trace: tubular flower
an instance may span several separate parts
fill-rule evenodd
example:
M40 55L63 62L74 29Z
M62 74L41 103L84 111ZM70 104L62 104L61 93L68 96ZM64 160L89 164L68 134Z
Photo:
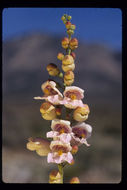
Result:
M42 104L40 108L40 110L42 117L46 120L51 120L56 118L56 110L54 106L50 103L49 102L46 102L42 103Z
M78 107L74 110L73 117L76 121L81 121L79 122L85 121L88 117L89 112L90 112L89 108L87 104L83 104L85 105L82 107Z
M59 171L55 170L54 169L51 173L50 171L49 178L49 183L60 183L61 179L61 176Z
M78 40L76 38L72 38L74 39L71 39L69 43L69 47L73 50L77 48L78 46Z
M62 68L64 72L71 71L69 70L73 71L75 68L74 60L72 56L70 55L66 55L62 61Z
M65 161L69 163L72 163L73 157L70 151L71 151L72 147L71 149L70 143L64 143L60 141L52 141L50 145L51 152L49 154L48 152L48 156L47 159L48 163L55 163L59 164L65 162Z
M53 120L52 121L51 127L52 131L48 132L47 133L47 137L49 138L53 138L55 140L59 140L63 142L64 143L69 143L71 140L71 136L72 128L70 126L70 121L55 119Z
M67 49L69 45L69 38L65 37L62 39L62 40L61 44L64 49Z
M91 146L87 143L86 139L88 139L91 135L92 131L92 127L89 125L83 122L79 123L76 125L72 127L72 132L73 132L71 144L73 145L77 145L86 144L86 146Z
M60 72L60 71L57 66L58 65L53 64L55 63L51 63L47 65L47 70L49 74L49 75L54 76L58 76Z
M64 82L67 86L72 84L74 81L74 73L71 71L69 71L65 73L64 78Z
M56 83L53 81L47 81L41 85L42 91L44 92L44 96L42 97L34 97L34 99L45 100L46 100L54 105L58 105L63 103L61 102L63 98L62 98L63 96L60 92L56 87Z
M74 86L69 86L71 87L66 87L64 93L63 92L64 96L64 101L63 99L64 106L68 108L73 109L77 108L78 106L82 107L84 105L81 99L85 98L84 97L84 90L81 89L81 88Z
M29 138L28 141L29 141L26 145L27 149L32 151L36 151L37 154L41 156L47 156L50 151L51 151L50 148L50 141L47 140L42 138Z

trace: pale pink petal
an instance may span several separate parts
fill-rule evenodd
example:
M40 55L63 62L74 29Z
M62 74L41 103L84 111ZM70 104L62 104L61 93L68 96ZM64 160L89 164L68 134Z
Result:
M54 162L53 155L53 153L48 153L47 160L48 163L50 163Z
M68 163L72 163L73 157L71 153L69 151L68 153L64 153L60 155L59 155L56 153L49 153L47 157L47 162L50 163L55 163L59 164L64 162L67 161Z
M83 107L84 105L82 101L83 100L72 100L68 98L65 97L63 101L65 107L72 109L74 109L78 107Z
M59 135L59 133L55 131L51 131L46 133L47 138L53 138Z
M66 133L64 133L60 135L60 140L64 143L69 143L71 140L71 135Z
M47 102L48 101L54 105L57 105L62 104L62 100L59 95L53 95L51 96L47 96L46 100L47 98Z

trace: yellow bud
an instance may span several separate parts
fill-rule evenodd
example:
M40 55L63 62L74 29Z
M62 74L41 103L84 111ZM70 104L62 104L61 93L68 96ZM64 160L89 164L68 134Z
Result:
M69 86L73 84L74 83L74 79L66 80L64 77L64 84L66 84L66 86Z
M64 76L64 82L67 86L71 85L74 81L74 73L71 71L67 71Z
M89 108L87 104L84 104L84 107L78 107L74 110L73 114L73 118L77 121L81 121L81 122L86 120L88 117L89 111L90 113Z
M60 116L62 112L62 109L60 108L56 108L56 115Z
M66 23L66 28L69 29L70 29L71 25L71 23L72 22L68 21Z
M51 120L56 118L56 112L55 108L52 104L48 102L44 102L44 104L43 102L40 108L40 110L42 117L46 120Z
M73 145L75 146L72 146L71 154L72 152L72 154L76 154L78 150L78 146L77 145Z
M70 41L69 46L72 50L76 49L78 46L78 40L76 38L72 38Z
M66 19L65 16L62 16L61 19L63 21L67 20Z
M74 158L71 163L70 164L70 165L74 165L75 161L74 160Z
M75 68L75 64L73 63L74 64L66 65L62 64L62 68L64 72L71 71L73 71Z
M73 177L70 181L71 184L76 183L74 184L79 183L80 183L79 178L77 177Z
M42 138L36 138L32 139L34 138L29 138L28 141L29 141L26 145L27 149L33 151L35 150L38 155L43 156L47 156L50 151L51 151L50 148L50 141L47 140Z
M49 178L49 183L60 183L61 179L61 176L59 172L60 171L54 170L51 172L50 171Z
M68 80L74 79L74 73L71 71L69 71L65 73L64 77L67 81Z
M69 40L66 36L64 39L63 37L61 44L64 49L67 49L69 44Z
M47 65L47 70L49 74L49 75L53 76L57 76L60 72L58 68L55 64L51 63Z
M60 53L58 53L57 58L62 61L64 57L64 54Z
M66 55L62 61L63 66L64 65L67 65L74 64L74 60L72 56L70 55Z

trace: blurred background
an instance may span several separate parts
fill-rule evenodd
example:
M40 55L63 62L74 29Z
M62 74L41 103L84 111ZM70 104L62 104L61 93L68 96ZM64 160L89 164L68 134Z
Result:
M5 183L48 183L48 175L52 169L57 169L57 164L47 164L46 157L41 157L35 153L26 149L26 145L28 137L41 137L45 138L46 132L50 130L50 123L41 118L39 109L42 102L33 100L33 96L42 96L41 84L49 78L46 69L47 64L52 63L56 64L61 68L60 62L57 58L57 54L61 52L65 53L61 46L61 39L67 36L65 26L61 20L62 14L68 14L72 16L72 23L76 25L75 33L73 36L79 40L79 47L75 50L76 56L75 64L76 64L74 85L79 87L85 90L84 103L89 104L90 110L89 119L85 122L89 124L93 127L93 132L91 137L87 142L91 144L90 148L83 145L79 148L79 152L75 157L75 164L72 166L65 167L64 182L67 183L74 176L78 176L82 183L119 183L121 179L121 87L121 73L122 63L121 58L122 36L122 15L120 9L102 8L9 8L3 10L2 18L3 22L2 29L2 38L3 42L2 57L2 82L3 86L2 125L2 178Z

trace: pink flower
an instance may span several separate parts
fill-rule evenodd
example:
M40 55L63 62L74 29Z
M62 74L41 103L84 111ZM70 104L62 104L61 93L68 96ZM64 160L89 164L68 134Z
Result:
M60 141L52 141L50 145L50 148L52 152L48 153L47 162L50 163L55 163L59 164L65 162L65 161L71 164L73 160L73 157L70 151L71 151L72 147L71 148L70 143L64 143Z
M81 99L85 98L84 97L84 90L81 89L81 88L74 86L69 86L71 87L66 87L64 93L64 97L63 102L64 106L68 108L73 109L77 108L79 105L80 107L84 106L84 105Z
M72 128L70 126L70 121L56 119L52 120L52 122L51 127L53 131L47 132L47 137L49 138L53 138L55 140L59 140L63 142L64 143L69 143L71 140L71 136Z
M48 101L54 105L57 105L62 104L63 96L60 91L56 88L56 83L53 81L47 81L41 85L41 88L44 93L44 96L42 97L34 97L34 99L43 100L44 100Z
M80 122L82 123L79 123L75 126L72 127L72 139L71 144L76 145L86 144L86 146L90 146L90 144L88 144L86 139L88 139L91 135L92 131L92 127L84 122Z

